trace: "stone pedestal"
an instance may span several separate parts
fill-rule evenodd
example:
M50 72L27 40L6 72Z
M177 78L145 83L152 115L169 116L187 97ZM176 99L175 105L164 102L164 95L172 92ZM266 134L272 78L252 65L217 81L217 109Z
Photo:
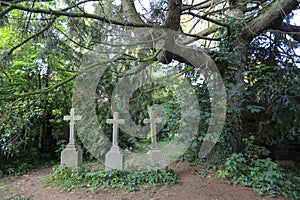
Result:
M105 165L107 170L112 169L117 169L121 170L123 169L124 161L124 156L122 150L118 148L113 148L108 152L106 153L105 160Z
M163 152L161 150L157 149L152 149L147 152L148 160L148 171L160 169L162 169L166 168L166 166Z
M72 145L68 144L66 148L61 152L61 165L67 165L69 168L80 167L82 166L82 158L83 153L81 148L79 147L75 147L75 145Z

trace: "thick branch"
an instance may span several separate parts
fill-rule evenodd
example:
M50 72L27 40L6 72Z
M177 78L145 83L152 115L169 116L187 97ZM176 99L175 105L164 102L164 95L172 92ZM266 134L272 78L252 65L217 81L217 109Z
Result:
M168 10L167 17L165 25L166 28L173 30L178 31L180 27L180 19L181 13L182 1L180 0L168 0L169 4L169 8Z
M282 31L289 34L290 35L297 41L300 42L300 26L296 26L285 23L281 21L279 21L275 23L271 26L272 29Z
M299 2L296 0L277 0L268 8L264 10L264 12L260 14L257 18L253 19L243 31L242 30L244 39L250 41L256 36L263 32L265 30L269 29L275 21L280 20L282 21L286 16L289 13L299 5Z
M204 65L208 63L207 59L209 56L203 51L190 48L188 48L183 44L177 44L172 35L166 35L166 39L164 43L165 47L161 50L161 54L160 55L156 57L158 61L164 63L168 63L172 61L172 59L174 59L180 62L182 62L195 67L202 67L202 63ZM136 20L131 22L135 22L139 20L138 15L131 0L122 0L122 3L125 16L127 20ZM199 33L203 36L210 35L208 34L212 33L218 29L218 26L213 26L211 28ZM139 40L145 40L145 36L143 35L146 33L142 33L138 32L137 34L139 38ZM191 63L183 57L188 58L191 56L195 56L192 58L190 58L196 62ZM178 55L174 55L172 52L177 52L180 51L181 55L185 55L186 56L182 57ZM168 1L175 4L172 6L177 6L179 5L176 1L172 0L174 1ZM163 50L166 49L172 50L170 52ZM169 6L169 11L172 12L172 11ZM172 28L176 27L172 25ZM175 17L180 17L178 16L172 16Z
M145 24L138 14L134 5L134 1L132 0L122 0L122 4L124 15L125 13L126 21L129 23L136 23Z
M181 0L168 0L168 7L167 18L165 23L165 27L171 30L178 31L180 27L180 18L181 14L182 2ZM166 64L170 63L173 59L174 58L174 54L168 51L163 50L158 56L158 60L163 63ZM172 37L166 37L166 39L165 43L174 43L174 38Z

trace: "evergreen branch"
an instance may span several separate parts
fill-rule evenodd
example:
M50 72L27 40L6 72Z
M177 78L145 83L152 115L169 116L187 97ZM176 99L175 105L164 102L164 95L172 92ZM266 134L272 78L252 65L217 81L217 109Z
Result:
M53 27L57 30L68 39L68 40L82 48L90 51L92 51L94 50L81 44L77 42L71 38L69 36L56 26Z
M40 89L30 92L18 94L14 94L9 96L0 96L0 101L3 100L7 101L8 100L13 100L26 97L35 95L39 94L48 93L69 82L76 78L78 76L85 73L86 72L94 69L97 67L99 67L99 64L103 64L112 62L119 59L118 57L119 57L123 54L121 53L110 59L104 60L101 62L97 62L90 65L86 67L80 71L76 72L75 74L68 78L57 83L57 84L44 88Z
M50 92L67 83L72 80L78 76L78 73L76 73L76 74L56 84L52 86L50 86L46 88L44 88L30 92L26 93L19 94L15 94L10 96L3 97L0 97L0 100L12 100L22 98L39 94L46 93Z
M20 94L16 94L8 96L0 96L0 101L3 100L7 101L8 100L13 100L26 97L35 95L39 94L48 93L69 82L76 78L78 76L86 72L94 69L97 67L99 67L99 64L103 64L111 62L118 60L122 60L121 55L123 54L121 53L110 59L105 60L101 62L97 62L90 65L80 71L79 71L72 76L54 85L44 88L30 92ZM142 62L148 62L153 61L160 52L161 51L159 51L154 54L154 55L142 60L138 60L137 58L137 61Z
M47 26L31 36L27 38L23 41L17 45L15 46L11 49L9 51L7 54L7 56L10 56L13 52L14 51L18 48L20 47L32 39L39 36L40 35L50 28L53 23L55 22L56 18L52 19L47 25Z

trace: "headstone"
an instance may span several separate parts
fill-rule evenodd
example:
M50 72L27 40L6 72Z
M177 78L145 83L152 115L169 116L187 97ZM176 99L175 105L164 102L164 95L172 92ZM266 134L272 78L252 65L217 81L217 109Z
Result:
M119 119L119 114L118 112L114 112L113 117L113 119L108 119L107 122L109 124L113 124L113 130L112 145L110 151L106 153L105 160L106 169L123 169L124 161L124 157L123 153L121 149L118 145L118 126L119 124L123 124L125 123L124 119Z
M150 123L151 133L152 149L158 149L157 142L156 124L157 123L161 123L162 121L163 120L159 118L155 118L155 115L153 111L152 111L148 114L150 114L150 119L144 119L144 123Z
M75 116L75 112L73 107L70 112L70 116L64 116L64 120L69 121L70 121L70 131L69 142L66 147L61 153L61 165L67 165L69 168L80 167L82 166L82 150L81 148L76 146L75 143L76 139L75 132L75 121L78 121L82 119L82 117L80 116Z
M156 123L161 123L162 121L163 120L159 118L155 118L155 115L153 111L151 111L150 114L150 119L144 119L144 123L150 123L151 133L151 137L152 145L151 149L147 152L148 160L148 169L149 171L158 169L162 169L166 167L164 156L163 152L160 150L157 144L157 139L156 134L157 136L156 127Z

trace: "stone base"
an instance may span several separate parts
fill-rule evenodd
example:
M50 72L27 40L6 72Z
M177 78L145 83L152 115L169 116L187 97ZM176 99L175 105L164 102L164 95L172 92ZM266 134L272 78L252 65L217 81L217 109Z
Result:
M124 161L124 157L122 151L119 149L111 149L110 151L106 153L105 160L105 167L107 170L112 169L117 169L122 170L123 168Z
M81 148L79 147L76 148L75 145L72 145L68 144L66 148L61 152L61 165L67 165L69 168L80 167L82 166L82 158L83 153Z
M147 152L148 160L148 171L162 169L166 168L166 166L163 152L161 150L157 149L152 149Z

